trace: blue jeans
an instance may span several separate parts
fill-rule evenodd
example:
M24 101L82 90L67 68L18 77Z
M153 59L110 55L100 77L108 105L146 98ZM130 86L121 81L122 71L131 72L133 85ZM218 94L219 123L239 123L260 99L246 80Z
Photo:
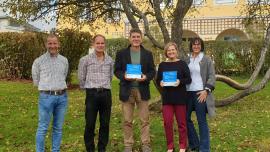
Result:
M62 136L62 127L67 106L67 92L62 95L51 95L43 93L40 93L39 100L39 118L38 127L36 135L36 152L44 152L45 150L45 138L48 128L50 121L51 116L53 115L53 119L52 138L52 152L60 152L60 147Z
M188 136L189 146L191 149L195 148L199 148L199 151L202 152L210 152L210 141L209 130L206 117L207 110L206 103L199 103L197 99L198 97L197 92L191 91L189 93L189 100L187 106L187 122ZM191 119L191 115L193 110L195 110L199 128L199 138L194 126L193 122Z

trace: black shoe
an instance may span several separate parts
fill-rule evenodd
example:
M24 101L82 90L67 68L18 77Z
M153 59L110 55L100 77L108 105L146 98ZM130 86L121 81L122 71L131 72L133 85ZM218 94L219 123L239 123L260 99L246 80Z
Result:
M106 152L106 150L105 149L102 149L98 150L98 152Z
M196 148L187 148L187 152L199 152L199 147L194 147Z
M199 152L199 148L197 147L198 148L193 148L192 147L191 152Z

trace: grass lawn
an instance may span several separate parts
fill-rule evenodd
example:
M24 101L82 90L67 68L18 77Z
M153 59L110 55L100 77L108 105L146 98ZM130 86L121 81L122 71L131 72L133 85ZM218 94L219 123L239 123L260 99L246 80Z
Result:
M217 116L209 121L211 140L211 148L213 152L270 152L270 146L270 83L264 90L255 94L249 96L231 105L217 109ZM0 81L0 152L26 152L35 151L35 134L37 126L38 115L38 92L36 88L32 86L32 82L22 82ZM85 95L83 91L74 89L69 91L69 104L64 126L63 131L63 137L61 150L64 152L84 152L83 134L84 130L84 101ZM110 142L108 146L108 152L120 152L123 148L122 118L121 107L118 98L118 81L114 79L112 92L113 94L113 102L110 132ZM161 113L151 112L151 136L153 152L162 152L166 151L166 142L165 140ZM217 83L215 94L218 98L227 96L237 91L226 86L225 84ZM140 147L139 126L140 123L138 119L134 120L135 137L136 141L135 146L135 150L139 152ZM50 129L46 139L46 147L49 152L51 145L51 134ZM151 86L152 99L157 98L159 93ZM245 81L245 78L236 78L240 81ZM175 144L178 145L176 136Z

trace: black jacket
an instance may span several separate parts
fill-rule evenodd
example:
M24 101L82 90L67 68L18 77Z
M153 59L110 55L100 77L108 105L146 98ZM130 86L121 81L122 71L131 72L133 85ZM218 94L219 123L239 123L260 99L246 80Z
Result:
M120 84L119 82L120 88L119 95L119 99L124 102L128 100L130 95L131 85L130 81L126 81L124 78L125 73L127 64L131 64L130 47L130 45L128 48L118 51L116 55L114 71L115 76L120 80ZM141 45L140 62L140 63L142 67L142 73L145 74L147 79L143 82L139 82L139 89L141 96L142 100L149 100L150 98L150 91L149 87L150 81L154 78L155 74L155 67L152 54L151 52L147 50L142 46Z

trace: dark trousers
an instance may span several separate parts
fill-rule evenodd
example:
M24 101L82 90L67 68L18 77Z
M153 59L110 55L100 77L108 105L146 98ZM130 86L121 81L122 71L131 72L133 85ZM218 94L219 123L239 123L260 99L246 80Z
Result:
M86 98L85 103L86 107L85 112L85 119L86 123L85 128L84 139L85 145L87 152L94 152L95 150L94 138L95 134L95 127L97 115L99 113L100 126L99 130L98 147L98 151L101 152L105 152L109 137L109 126L111 111L112 100L111 97L111 91L109 90L105 90L99 91L99 92L93 89L86 89Z
M210 138L208 125L206 117L207 109L206 103L204 102L202 103L198 102L198 96L196 91L191 91L189 92L189 96L187 115L187 122L188 136L189 146L191 149L195 148L199 148L199 151L202 152L210 152ZM195 128L192 119L191 121L191 117L192 111L194 109L196 114L199 130L199 137L198 135Z

